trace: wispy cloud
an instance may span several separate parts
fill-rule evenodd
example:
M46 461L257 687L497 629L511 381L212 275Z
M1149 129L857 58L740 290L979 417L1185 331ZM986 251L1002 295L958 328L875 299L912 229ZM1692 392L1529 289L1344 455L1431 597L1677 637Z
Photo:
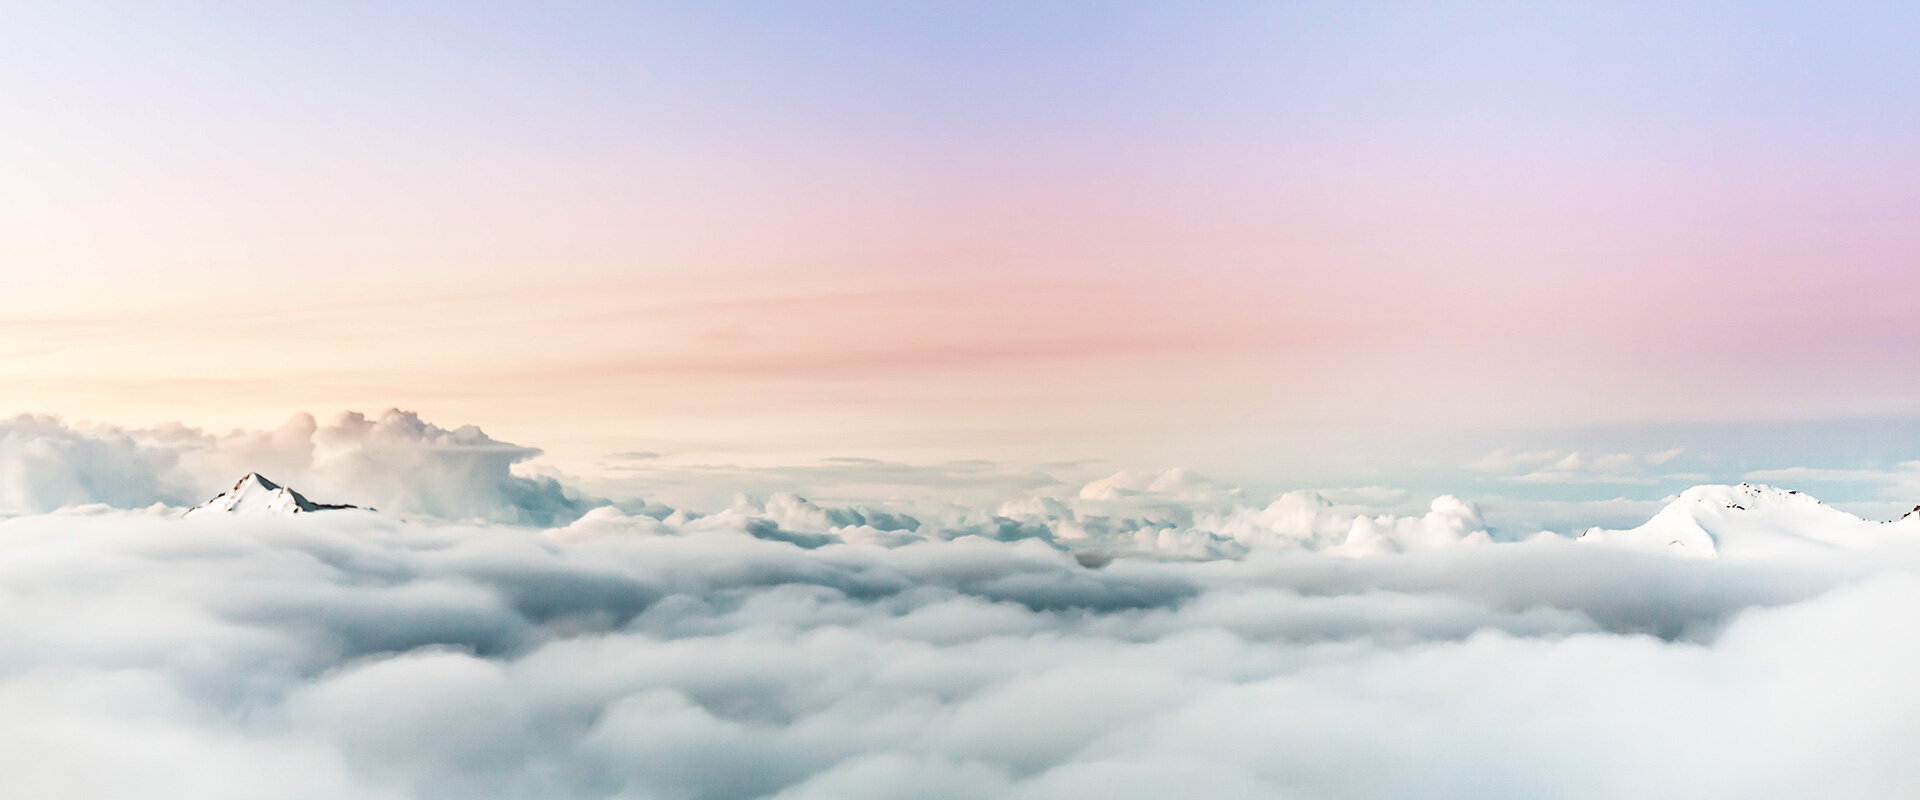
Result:
M1698 479L1703 477L1696 474L1664 472L1659 469L1683 455L1684 449L1674 448L1650 453L1585 453L1578 451L1552 450L1526 451L1498 450L1465 465L1466 469L1493 474L1503 480L1519 483L1550 484L1646 484L1661 480Z
M1920 504L1920 461L1905 461L1883 469L1844 469L1797 467L1757 470L1747 473L1746 477L1751 480L1791 484L1814 483L1842 483L1861 484L1878 487L1884 498Z

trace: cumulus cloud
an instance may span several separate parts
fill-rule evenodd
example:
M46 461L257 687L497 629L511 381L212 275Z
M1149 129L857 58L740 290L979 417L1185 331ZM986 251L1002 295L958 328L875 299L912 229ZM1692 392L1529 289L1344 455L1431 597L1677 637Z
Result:
M126 508L183 500L194 487L180 468L181 455L186 448L173 443L181 437L174 430L132 431L106 426L70 426L54 416L21 415L0 422L0 512L19 514L48 511L65 506L99 503Z
M567 521L604 502L585 497L551 477L514 473L513 468L541 451L492 439L475 426L444 429L397 408L373 418L347 411L326 426L301 413L277 429L216 434L178 425L144 428L70 424L51 416L24 415L0 421L0 513L23 514L94 503L123 508L191 505L205 500L247 471L260 472L329 501L371 506L402 514L540 525Z
M1190 558L1238 557L1259 549L1296 549L1350 556L1488 543L1493 540L1476 506L1452 496L1435 497L1421 514L1393 514L1372 510L1380 502L1402 503L1406 493L1372 487L1338 492L1290 491L1262 504L1238 488L1180 468L1158 473L1122 472L1088 483L1070 495L1060 498L1038 495L1002 504L995 519L1046 529L1049 539L1072 549L1123 554L1156 554Z
M1092 569L1042 538L927 537L875 517L851 518L790 498L701 517L597 509L562 529L417 524L365 514L180 520L129 513L25 516L0 527L0 794L8 796L254 798L920 798L1896 796L1915 782L1920 656L1920 551L1900 544L1793 559L1693 560L1582 545L1565 539L1389 552L1358 559L1277 547L1214 562L1121 558ZM1298 498L1247 524L1348 540L1315 504ZM1422 525L1457 532L1469 512L1437 501L1428 514L1373 528L1376 536L1424 536ZM802 527L918 536L904 541L782 541Z

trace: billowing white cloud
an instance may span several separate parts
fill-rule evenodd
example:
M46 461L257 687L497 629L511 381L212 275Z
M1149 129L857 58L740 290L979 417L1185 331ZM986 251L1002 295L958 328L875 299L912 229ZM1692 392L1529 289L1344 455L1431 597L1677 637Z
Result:
M1125 557L1091 568L1041 537L930 534L787 497L703 516L599 508L561 529L416 524L377 514L319 512L298 517L181 519L124 512L25 516L0 523L0 796L255 798L920 798L1897 796L1915 783L1920 657L1920 550L1897 542L1822 558L1690 560L1580 544L1562 538L1340 558L1288 548L1252 548L1240 559L1197 562ZM1331 525L1326 504L1297 497L1241 519L1253 532L1305 532L1345 546L1361 524L1387 538L1456 540L1473 513L1445 498L1419 517Z
M1237 508L1226 514L1203 516L1197 527L1220 534L1246 545L1277 544L1346 555L1369 555L1381 553L1487 543L1491 541L1477 508L1453 496L1436 497L1425 515L1415 516L1341 514L1331 502L1317 493L1290 492L1262 509Z
M407 411L390 410L374 419L349 411L324 427L308 414L299 414L276 430L214 434L178 425L144 429L68 424L54 417L26 415L0 421L0 514L42 513L66 506L95 503L124 508L161 504L179 506L202 502L248 471L262 473L329 501L376 507L400 514L527 524L549 524L572 519L598 503L548 477L513 473L513 466L539 454L539 450L494 440L474 426L442 429Z
M179 462L186 449L178 440L199 438L173 431L130 431L108 426L69 426L54 416L21 415L0 422L0 513L29 513L49 511L65 506L100 503L123 508L182 501L194 487Z

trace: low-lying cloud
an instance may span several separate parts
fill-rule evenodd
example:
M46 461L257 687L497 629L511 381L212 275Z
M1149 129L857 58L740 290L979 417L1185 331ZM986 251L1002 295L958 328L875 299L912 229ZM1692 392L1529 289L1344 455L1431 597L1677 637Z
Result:
M1920 664L1920 552L1902 546L1787 560L1693 560L1583 545L1563 538L1344 558L1277 547L1214 562L1121 558L1093 569L1040 537L1003 541L977 534L895 541L901 520L831 520L790 502L693 518L596 511L565 528L423 525L359 513L185 520L124 512L27 516L0 523L0 795L25 797L360 798L833 798L1890 797L1916 784ZM784 542L801 527L869 532ZM1319 520L1315 509L1267 509ZM1436 507L1442 528L1462 517Z

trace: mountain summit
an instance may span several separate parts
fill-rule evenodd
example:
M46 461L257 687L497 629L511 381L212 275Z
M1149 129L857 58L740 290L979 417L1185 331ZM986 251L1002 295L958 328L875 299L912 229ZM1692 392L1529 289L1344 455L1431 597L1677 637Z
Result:
M324 504L312 502L293 489L279 485L256 473L250 472L239 480L234 486L206 502L186 512L185 517L220 515L234 515L253 516L268 515L279 516L333 510L358 508L351 505Z
M1687 489L1640 527L1624 530L1590 529L1579 537L1581 541L1663 551L1678 555L1706 557L1792 554L1825 549L1870 547L1895 541L1920 541L1920 515L1911 513L1894 522L1872 522L1825 504L1805 494L1768 486L1743 483L1737 486L1705 485Z

